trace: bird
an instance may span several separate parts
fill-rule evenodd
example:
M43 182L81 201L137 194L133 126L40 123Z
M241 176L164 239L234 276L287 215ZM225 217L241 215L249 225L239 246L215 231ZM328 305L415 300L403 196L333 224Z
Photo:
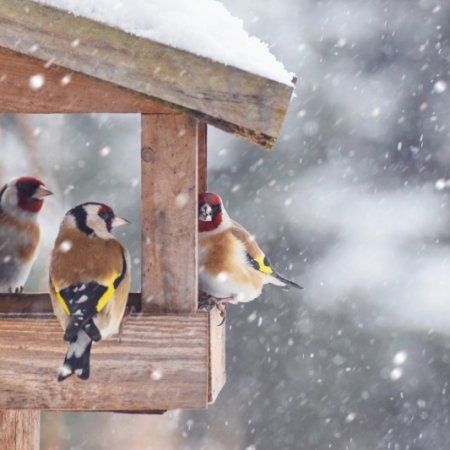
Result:
M123 319L131 283L130 272L130 256L128 251L111 232L115 228L130 222L116 215L111 207L102 203L88 202L74 207L65 214L51 256L49 279L50 296L54 312L64 331L64 340L69 343L64 362L58 373L58 381L62 381L75 373L81 380L87 380L90 375L90 355L92 343L109 337L118 333Z
M285 278L276 271L249 231L237 222L231 219L224 206L221 197L214 193L201 193L199 196L198 211L199 283L200 298L199 307L208 309L217 306L223 319L222 324L225 320L226 305L252 301L260 296L264 285L271 284L286 289L292 288L303 289L300 285Z
M44 202L44 198L52 194L38 178L24 176L10 181L0 189L0 293L21 293L36 257L37 250L40 240L40 229L37 219Z

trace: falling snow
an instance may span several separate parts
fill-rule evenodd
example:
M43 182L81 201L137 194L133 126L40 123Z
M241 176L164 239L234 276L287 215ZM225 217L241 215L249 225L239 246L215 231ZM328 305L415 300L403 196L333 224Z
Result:
M450 288L450 193L449 66L448 50L450 5L446 2L395 0L380 2L293 0L264 2L229 0L223 2L233 16L242 17L248 32L270 43L270 51L298 76L296 91L274 152L265 152L209 126L209 190L221 193L232 216L252 231L277 271L305 286L301 294L266 286L259 301L227 307L227 381L214 406L205 411L175 411L161 416L43 414L43 449L61 442L60 448L91 449L102 429L102 448L270 449L405 450L449 450ZM43 230L39 257L25 290L44 292L48 287L48 255L61 218L70 205L87 200L105 201L133 222L121 237L132 253L133 291L140 288L140 117L121 115L0 117L1 179L38 169L56 195L46 204L41 219ZM171 376L148 364L145 369L152 382L161 386ZM68 51L83 47L84 35L67 43ZM185 202L174 193L175 212ZM45 79L38 79L38 90L45 87ZM56 423L59 435L48 435ZM136 354L136 367L144 362Z
M32 76L31 76L29 80L29 85L32 90L37 90L41 89L44 85L45 83L45 79L44 75L40 74L36 74Z

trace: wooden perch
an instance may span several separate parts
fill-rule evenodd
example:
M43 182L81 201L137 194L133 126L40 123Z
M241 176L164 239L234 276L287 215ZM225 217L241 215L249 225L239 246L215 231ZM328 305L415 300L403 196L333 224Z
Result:
M257 75L143 38L137 37L115 28L56 9L38 4L30 0L17 0L0 3L0 46L10 50L40 59L50 65L54 64L115 85L159 102L267 148L271 148L277 139L294 88ZM43 67L40 73L46 73Z
M214 402L226 381L225 364L225 326L219 326L222 319L216 309L209 313L199 312L195 314L138 316L129 319L124 329L124 346L115 339L105 341L93 348L92 357L92 378L86 383L70 379L61 384L56 381L56 372L63 359L67 345L62 339L62 331L53 315L49 294L0 294L0 378L2 382L0 392L0 408L32 408L78 410L148 411L148 405L152 405L150 411L183 407L190 408L201 408ZM113 379L113 384L120 387L120 392L129 392L127 401L121 401L117 395L107 405L101 402L101 407L96 406L98 396L109 396L109 388L101 381L103 376L110 379L117 369L117 379ZM146 403L154 400L151 393L145 395L144 405L138 390L145 389L165 389L168 395L166 402ZM96 382L97 395L92 399L85 399L86 404L81 404L76 392L78 388ZM158 367L167 374L172 373L163 383L155 384L151 378L151 367ZM141 294L131 293L127 306L133 306L137 312L141 310ZM190 377L189 367L193 368L196 387L189 387L186 397L182 392ZM50 388L52 394L58 397L44 404L43 398L48 399L50 394L46 393L36 397L36 392ZM109 369L103 367L102 361L106 358ZM18 388L22 395L15 396ZM182 345L177 350L177 341ZM165 383L172 386L169 390ZM104 388L108 391L102 394Z
M1 381L0 398L0 409L27 409L83 411L141 411L156 410L204 408L214 400L225 381L223 327L218 327L220 317L217 311L190 314L135 316L128 319L121 341L113 338L94 346L91 356L91 378L87 381L81 381L74 376L60 383L56 380L57 370L63 360L68 344L62 340L62 330L54 317L27 318L15 317L0 320L0 377ZM214 339L214 347L208 348L207 341Z

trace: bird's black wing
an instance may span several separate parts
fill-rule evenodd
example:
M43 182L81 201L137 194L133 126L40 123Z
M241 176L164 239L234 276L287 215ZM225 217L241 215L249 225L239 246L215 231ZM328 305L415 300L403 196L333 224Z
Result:
M101 335L93 320L94 316L104 308L113 297L115 291L125 278L127 271L127 264L124 252L122 250L122 272L118 275L113 275L110 282L107 286L96 282L82 283L66 287L57 292L57 297L61 303L66 312L70 317L65 333L64 338L67 341L72 341L76 336L79 330L82 329L90 336L92 340L97 341L101 339Z
M58 292L57 296L66 311L70 316L65 332L64 339L67 341L72 341L81 329L85 330L92 340L97 341L102 338L99 331L91 319L96 315L98 311L97 306L108 291L108 287L95 282L89 283L82 283L66 287Z

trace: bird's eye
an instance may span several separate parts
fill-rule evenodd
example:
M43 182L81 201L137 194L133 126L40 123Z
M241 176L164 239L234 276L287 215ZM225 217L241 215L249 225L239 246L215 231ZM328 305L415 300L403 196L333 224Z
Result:
M115 216L113 212L109 207L104 206L103 205L98 212L99 217L105 222L107 230L111 233L112 227L112 223L115 217Z
M100 218L102 218L105 222L112 221L114 217L114 214L110 211L104 210L100 210L98 214Z

